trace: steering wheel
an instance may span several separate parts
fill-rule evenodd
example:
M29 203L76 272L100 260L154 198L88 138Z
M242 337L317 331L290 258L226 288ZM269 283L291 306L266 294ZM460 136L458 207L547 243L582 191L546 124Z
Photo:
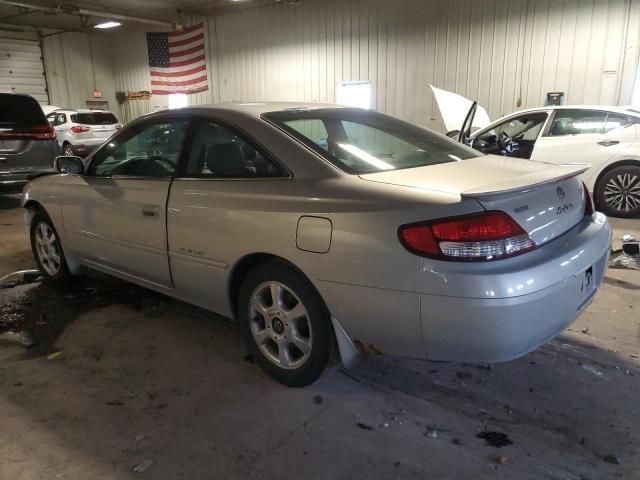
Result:
M159 167L165 170L164 172L168 176L172 175L176 167L176 163L162 156L153 155L143 159L140 163L138 168L140 169L151 168L153 173L161 173L153 169Z
M518 143L513 140L507 133L503 131L500 134L497 142L500 149L509 154L515 153L519 148Z

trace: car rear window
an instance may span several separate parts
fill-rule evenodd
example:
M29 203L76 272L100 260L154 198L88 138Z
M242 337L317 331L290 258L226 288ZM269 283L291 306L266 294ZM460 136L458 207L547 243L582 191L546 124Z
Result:
M477 151L465 146L442 135L418 126L374 111L352 108L323 108L319 109L294 109L263 114L263 118L285 131L347 173L360 174L425 166L464 160L483 155Z
M71 115L71 120L76 123L91 125L109 125L118 123L118 121L114 114L105 112L106 113L79 113Z
M13 127L26 128L36 126L48 125L45 115L37 101L32 97L26 95L8 94L0 94L0 126L5 127Z

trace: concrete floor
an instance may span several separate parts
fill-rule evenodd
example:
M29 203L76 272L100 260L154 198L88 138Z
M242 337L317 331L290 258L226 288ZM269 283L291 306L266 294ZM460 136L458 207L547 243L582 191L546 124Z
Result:
M235 324L231 321L122 282L93 274L70 285L39 283L0 290L0 331L27 331L38 345L26 349L16 337L5 333L0 342L0 479L231 479L312 478L341 479L402 478L439 479L636 479L640 477L640 301L640 271L609 269L600 293L584 315L558 339L517 361L492 367L424 362L371 356L351 371L335 369L310 388L289 390L271 380L247 359ZM17 197L0 196L0 275L33 266ZM475 435L484 429L506 433L514 444L500 448L489 446ZM640 233L639 220L613 220L618 238L622 232ZM147 459L153 462L143 473L132 470Z

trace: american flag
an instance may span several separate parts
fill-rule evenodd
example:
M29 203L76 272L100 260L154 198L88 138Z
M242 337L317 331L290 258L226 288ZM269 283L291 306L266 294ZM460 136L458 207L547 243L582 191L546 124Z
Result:
M208 84L205 57L204 36L204 23L200 23L179 31L156 33L147 33L147 41L152 90L152 94L166 95L172 93L196 93L208 90Z

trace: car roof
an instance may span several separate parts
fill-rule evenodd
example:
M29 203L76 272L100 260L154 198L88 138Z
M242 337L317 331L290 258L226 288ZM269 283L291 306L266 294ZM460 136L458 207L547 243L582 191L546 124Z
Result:
M66 113L70 114L81 113L102 113L113 114L113 112L107 110L93 109L67 109L61 108L54 111L57 113Z
M178 109L176 109L185 112L195 112L205 110L223 110L247 115L253 117L259 117L265 113L290 110L295 111L319 109L326 109L349 108L341 105L321 103L305 102L275 102L271 101L261 102L248 102L234 101L225 103L202 105L195 105ZM167 113L168 109L156 113Z
M640 111L632 108L633 107L621 106L597 105L562 105L558 106L548 106L529 108L517 111L505 116L510 116L514 114L552 110L596 110L631 115L640 117Z

